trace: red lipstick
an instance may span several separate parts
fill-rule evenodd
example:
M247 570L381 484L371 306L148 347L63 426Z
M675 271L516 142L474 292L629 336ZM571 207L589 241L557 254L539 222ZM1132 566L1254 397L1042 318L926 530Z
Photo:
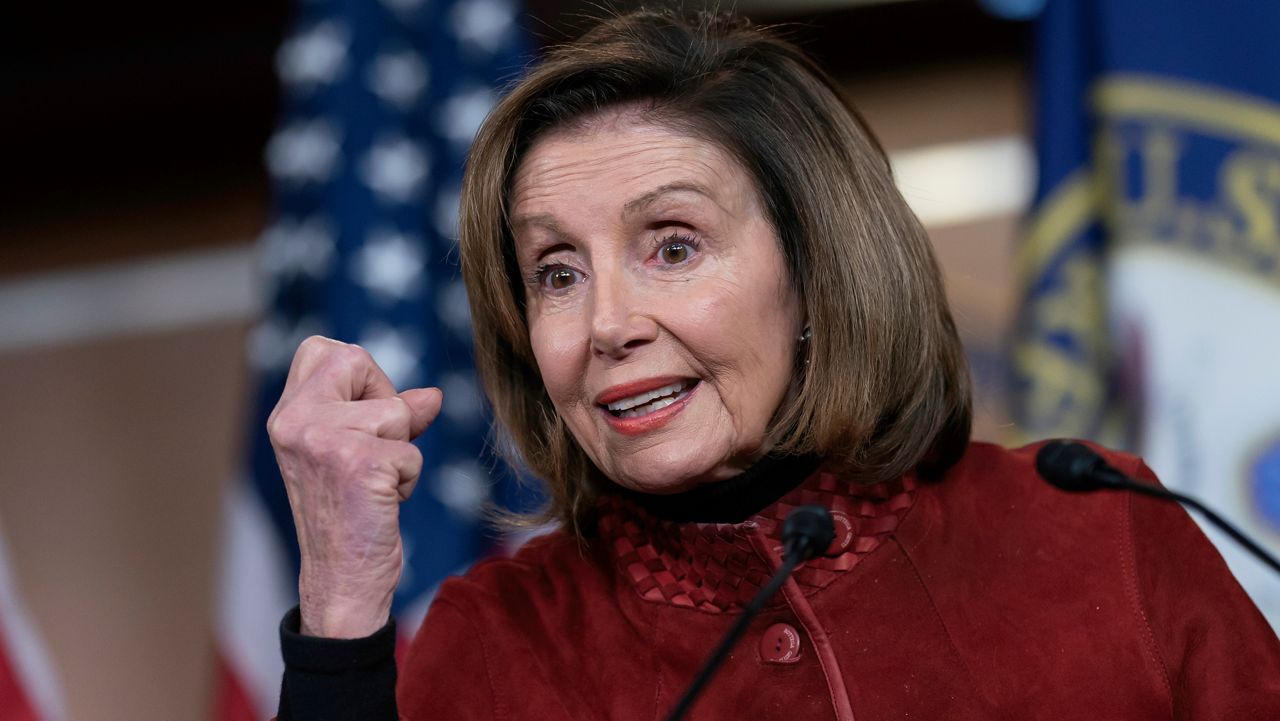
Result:
M599 411L606 423L615 431L622 435L631 436L640 435L663 427L683 411L695 395L700 383L694 379L675 377L664 377L644 380L612 387L597 396ZM621 417L616 415L607 408L607 404L671 385L677 383L687 383L686 387L680 391L675 400L668 405L646 414L634 417Z
M595 404L603 406L624 399L680 382L697 382L693 379L679 376L666 376L643 379L613 386L602 391L595 399Z

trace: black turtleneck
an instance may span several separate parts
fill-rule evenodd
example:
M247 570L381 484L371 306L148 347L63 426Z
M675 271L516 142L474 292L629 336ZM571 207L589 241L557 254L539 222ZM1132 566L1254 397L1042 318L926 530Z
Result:
M815 456L764 456L740 474L724 481L701 485L687 491L664 495L644 493L628 489L620 489L620 493L657 518L674 522L741 523L778 500L812 474L819 467L820 459Z

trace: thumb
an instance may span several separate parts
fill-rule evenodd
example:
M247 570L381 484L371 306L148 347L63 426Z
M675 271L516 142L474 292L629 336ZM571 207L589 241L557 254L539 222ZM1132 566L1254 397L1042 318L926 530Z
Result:
M410 439L415 438L419 435L432 423L439 413L442 405L443 397L442 391L437 388L420 388L406 390L398 394L398 397L405 401L411 411L412 417L410 432Z

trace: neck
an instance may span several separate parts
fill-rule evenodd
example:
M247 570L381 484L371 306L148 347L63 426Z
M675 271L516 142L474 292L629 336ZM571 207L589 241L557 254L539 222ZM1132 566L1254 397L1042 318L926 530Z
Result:
M621 494L643 508L653 517L674 522L741 523L775 502L811 475L820 466L820 459L814 456L774 456L766 455L740 474L725 481L705 484L684 492L666 495L647 494L628 489L619 489Z

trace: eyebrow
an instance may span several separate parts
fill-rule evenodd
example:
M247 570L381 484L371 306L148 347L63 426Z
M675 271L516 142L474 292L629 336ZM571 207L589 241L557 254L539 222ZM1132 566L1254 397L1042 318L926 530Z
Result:
M517 228L529 226L535 226L542 227L556 234L563 234L563 230L554 216L548 213L535 213L537 214L520 215L510 219L510 225L513 230Z
M683 192L691 192L706 197L719 205L711 191L704 186L690 181L675 181L651 190L627 202L624 206L622 212L623 217L636 214L649 206L665 195ZM520 214L509 220L512 230L533 226L543 228L556 235L564 238L567 234L554 216L549 213ZM538 252L537 257L541 257L546 254L548 249L544 248Z
M563 238L565 234L554 216L548 213L536 213L538 214L523 215L510 219L510 226L513 232L518 229L532 226L544 228L554 235ZM537 249L535 253L526 253L521 243L515 242L515 250L518 263L535 262L548 254L557 245L549 245Z
M643 210L664 195L680 192L692 192L706 197L714 202L715 198L709 189L697 183L686 181L678 181L660 186L626 203L623 208L623 216L631 215Z

